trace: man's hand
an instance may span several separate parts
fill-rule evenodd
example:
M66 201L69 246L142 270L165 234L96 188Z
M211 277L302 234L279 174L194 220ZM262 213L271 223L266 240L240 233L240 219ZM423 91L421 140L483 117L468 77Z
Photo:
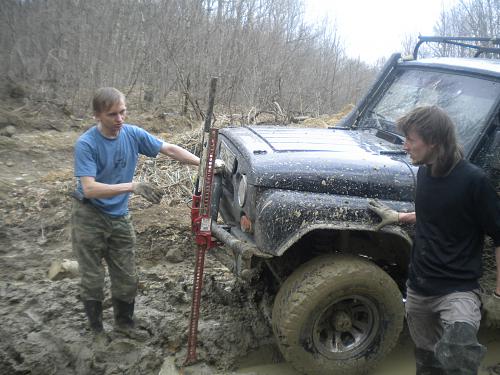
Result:
M368 199L368 208L377 214L382 219L380 223L376 226L375 230L379 230L383 227L390 224L399 223L399 213L386 205L381 203L376 199Z
M146 183L133 183L133 190L134 194L140 195L150 202L155 204L159 204L164 194L162 190L157 187L152 186Z

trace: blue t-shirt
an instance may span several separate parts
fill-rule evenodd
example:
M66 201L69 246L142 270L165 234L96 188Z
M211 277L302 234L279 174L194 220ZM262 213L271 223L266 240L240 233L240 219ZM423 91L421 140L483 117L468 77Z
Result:
M95 126L90 129L80 136L75 145L74 156L74 174L77 179L77 194L83 194L80 178L84 176L94 177L97 182L108 184L115 184L132 182L139 154L151 157L156 157L161 148L163 142L137 126L124 124L117 138L112 139L104 137ZM90 199L91 203L105 213L117 217L126 215L128 211L128 200L130 193L124 193L108 198Z

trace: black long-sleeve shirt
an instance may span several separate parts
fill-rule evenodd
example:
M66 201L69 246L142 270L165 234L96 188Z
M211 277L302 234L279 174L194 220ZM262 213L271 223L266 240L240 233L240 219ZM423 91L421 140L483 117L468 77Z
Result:
M469 291L479 287L478 280L482 274L482 255L485 233L492 238L496 247L500 246L500 199L490 181L481 169L467 161L462 159L446 177L431 177L429 168L425 166L420 167L418 173L415 207L416 211L416 230L409 270L409 287L424 295L442 295L457 291Z

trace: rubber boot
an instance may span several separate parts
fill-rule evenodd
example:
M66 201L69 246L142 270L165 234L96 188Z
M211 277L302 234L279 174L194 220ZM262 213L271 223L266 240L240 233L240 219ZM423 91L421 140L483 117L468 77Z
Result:
M115 322L117 326L124 327L134 328L135 324L133 319L134 311L134 306L135 302L129 303L113 298L112 301L114 313Z
M89 323L90 328L93 332L98 333L103 332L102 310L103 312L102 306L102 302L94 300L86 300L88 301L83 301L85 312L87 316Z
M436 356L445 370L445 375L477 375L480 364L486 352L486 348L477 341L477 329L473 326L464 322L456 322L452 324L445 326L443 334L435 349Z
M416 368L416 375L446 375L440 363L437 359L432 351L428 351L423 349L415 348Z
M113 298L112 300L114 313L115 323L115 330L120 333L130 338L140 340L144 340L150 337L146 332L142 331L135 328L134 313L134 308L135 300L129 303Z

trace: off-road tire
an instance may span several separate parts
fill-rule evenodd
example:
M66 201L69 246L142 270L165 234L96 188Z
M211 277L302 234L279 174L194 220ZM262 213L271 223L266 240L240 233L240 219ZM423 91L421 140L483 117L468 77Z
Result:
M389 353L395 345L403 326L404 310L401 294L396 284L387 273L370 261L355 256L339 255L329 255L316 258L306 263L296 270L285 282L280 289L275 299L272 316L273 330L281 351L286 360L299 371L311 375L364 374Z

